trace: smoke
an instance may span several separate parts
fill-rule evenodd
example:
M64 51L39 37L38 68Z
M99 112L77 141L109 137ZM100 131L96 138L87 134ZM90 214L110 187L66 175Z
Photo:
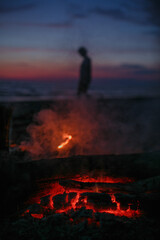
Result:
M94 151L95 152L99 153L96 144L98 138L99 132L99 125L100 123L97 114L96 105L89 101L83 100L79 100L68 104L63 110L63 111L48 109L43 110L36 114L34 118L34 123L28 126L27 131L30 136L30 142L22 142L21 146L25 147L26 150L30 152L33 157L44 157L63 156L67 156L75 154L92 154L93 152L93 144L95 148ZM68 144L61 149L58 149L58 146L64 141L63 137L65 133L72 136L72 138Z
M34 116L34 122L28 126L27 131L30 137L28 141L21 142L21 146L27 150L31 154L34 159L60 157L66 157L74 155L116 154L140 152L155 150L159 146L157 141L160 137L158 125L159 119L155 114L158 108L153 108L152 103L150 107L146 101L128 101L121 100L118 102L103 100L101 101L81 99L65 103L63 107L55 106L51 109L44 109ZM58 150L58 146L64 141L64 134L72 135L72 139L62 148Z

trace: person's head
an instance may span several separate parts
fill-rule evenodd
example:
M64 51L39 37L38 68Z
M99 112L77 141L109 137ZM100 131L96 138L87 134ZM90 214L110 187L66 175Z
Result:
M87 55L87 49L85 47L81 47L78 49L78 53L83 57L86 57Z

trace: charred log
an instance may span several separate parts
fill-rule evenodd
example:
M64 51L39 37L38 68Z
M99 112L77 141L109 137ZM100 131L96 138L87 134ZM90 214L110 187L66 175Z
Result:
M65 188L67 190L78 191L82 190L87 192L88 191L97 191L101 193L107 193L122 192L126 192L127 190L131 190L131 186L126 184L126 185L118 183L104 183L86 182L82 182L71 180L59 180L59 184Z

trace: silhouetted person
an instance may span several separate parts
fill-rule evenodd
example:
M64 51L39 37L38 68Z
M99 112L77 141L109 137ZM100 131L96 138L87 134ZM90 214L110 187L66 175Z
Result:
M78 88L77 94L79 95L83 94L87 94L88 89L91 81L91 61L89 57L87 56L87 52L86 48L82 47L81 46L78 50L79 54L84 58L81 65L80 70L80 76Z

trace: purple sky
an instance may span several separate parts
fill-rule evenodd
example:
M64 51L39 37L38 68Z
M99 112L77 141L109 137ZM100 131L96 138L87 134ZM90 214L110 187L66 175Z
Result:
M32 79L56 80L59 79L77 79L79 67L81 59L77 52L78 46L85 46L88 50L93 62L93 78L98 79L111 79L159 80L160 76L160 48L159 44L160 36L160 21L159 16L160 4L158 0L116 0L112 1L106 0L16 0L1 0L0 7L0 79Z

